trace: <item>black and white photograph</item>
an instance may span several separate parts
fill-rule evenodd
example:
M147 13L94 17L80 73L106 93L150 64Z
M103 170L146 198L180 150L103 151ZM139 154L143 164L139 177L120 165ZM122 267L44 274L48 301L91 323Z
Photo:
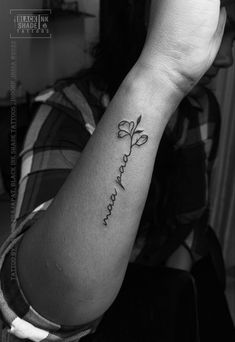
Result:
M0 342L231 342L235 340L235 0L0 0Z

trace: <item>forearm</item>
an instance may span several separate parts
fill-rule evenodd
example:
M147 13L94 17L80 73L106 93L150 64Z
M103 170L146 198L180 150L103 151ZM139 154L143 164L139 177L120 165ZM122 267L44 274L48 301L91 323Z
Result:
M61 190L42 220L37 223L26 235L21 245L19 256L19 271L23 289L34 305L40 311L53 316L58 310L56 296L64 299L63 308L68 303L68 309L60 313L60 320L65 321L69 311L74 318L74 322L85 322L101 314L110 304L120 287L135 237L145 201L151 176L155 156L160 139L168 118L178 104L179 97L171 86L162 79L151 79L149 74L141 70L137 66L132 71L122 85L90 140L77 164ZM144 131L134 135L131 142L131 138L128 134L122 138L118 138L119 124L124 120L134 123L135 131ZM50 304L50 311L44 311L44 302L53 301L54 296L55 303ZM134 144L141 135L140 146ZM65 293L64 288L71 288ZM136 128L138 117L140 122Z
M221 42L226 15L225 11L219 11L220 0L209 1L201 0L183 0L171 1L152 1L149 31L141 57L123 84L112 102L75 168L44 217L25 235L20 248L18 261L20 281L26 296L34 307L47 317L65 324L74 324L86 322L102 314L111 303L120 287L128 261L147 193L157 147L168 118L184 95L190 90L212 63ZM134 144L130 150L130 136L118 138L118 129L122 121L132 122L129 127L137 124L140 117L138 128L144 136L139 147ZM146 71L142 72L145 65L148 70L146 77Z

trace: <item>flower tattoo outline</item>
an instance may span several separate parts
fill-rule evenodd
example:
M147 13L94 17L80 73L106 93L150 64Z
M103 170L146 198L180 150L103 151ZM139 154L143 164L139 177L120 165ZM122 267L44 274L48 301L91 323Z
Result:
M141 121L142 117L141 114L137 119L136 124L132 121L122 120L118 125L118 130L117 137L120 139L129 138L129 152L125 154L122 159L123 164L119 168L119 174L116 178L116 182L122 190L126 190L123 184L122 179L124 173L128 162L131 155L134 147L140 147L145 144L146 144L148 140L148 136L146 134L142 134L144 131L140 129L137 129ZM108 212L106 216L103 220L103 224L106 226L111 215L118 193L117 188L113 188L115 189L110 197L110 202L106 208Z

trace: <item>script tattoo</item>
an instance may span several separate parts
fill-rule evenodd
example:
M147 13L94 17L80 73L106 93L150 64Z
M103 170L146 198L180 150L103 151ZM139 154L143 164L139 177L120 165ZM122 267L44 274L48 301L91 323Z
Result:
M141 116L139 116L136 122L123 120L118 125L118 139L122 139L126 137L129 139L129 152L123 156L122 160L123 162L119 168L119 174L116 178L116 182L122 190L125 190L122 179L126 167L130 157L132 153L133 147L139 147L145 144L148 140L148 135L142 134L144 130L137 129L141 121ZM118 193L117 188L113 188L115 189L110 197L110 202L107 207L108 212L106 216L103 220L103 224L106 226L109 218L111 216L112 212Z

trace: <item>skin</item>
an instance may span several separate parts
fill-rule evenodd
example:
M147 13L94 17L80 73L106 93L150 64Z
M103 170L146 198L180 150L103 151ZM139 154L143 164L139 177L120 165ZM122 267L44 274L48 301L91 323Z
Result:
M115 299L123 280L146 199L154 162L160 139L168 121L182 99L198 81L210 66L216 55L222 38L226 16L225 10L220 11L220 2L216 0L154 0L152 4L148 36L140 57L123 82L110 104L92 137L89 141L81 157L45 215L26 232L19 249L18 260L18 274L24 294L34 308L45 317L62 324L75 325L86 323L102 315ZM125 120L135 122L141 114L142 118L139 126L149 138L145 145L135 149L128 163L123 180L126 190L118 188L118 197L106 228L103 224L103 219L107 213L106 209L113 191L121 158L128 150L126 139L117 139L117 130L119 123Z

